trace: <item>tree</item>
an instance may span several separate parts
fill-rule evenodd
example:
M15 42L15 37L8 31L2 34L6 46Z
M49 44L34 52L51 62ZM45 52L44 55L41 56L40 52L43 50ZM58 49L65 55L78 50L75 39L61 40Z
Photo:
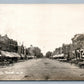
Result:
M43 53L40 53L39 57L42 58L43 57Z
M40 48L36 47L34 47L34 55L38 58L39 58L43 57L43 53L42 55Z
M52 54L51 50L50 52L49 50L46 54L46 57L49 58Z
M27 54L30 55L32 55L38 58L42 58L43 56L42 52L41 54L41 49L37 47L33 47L32 50L30 46L27 50Z

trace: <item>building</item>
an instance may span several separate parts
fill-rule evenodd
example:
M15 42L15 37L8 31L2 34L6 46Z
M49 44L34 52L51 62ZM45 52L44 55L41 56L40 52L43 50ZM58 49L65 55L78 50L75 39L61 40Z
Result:
M56 59L63 59L64 57L63 51L62 47L58 47L60 48L56 48L52 54L51 58Z
M31 56L34 56L34 48L31 44L30 46L30 50L29 51Z
M73 51L73 45L71 44L63 44L62 47L64 55L66 59L70 59L74 58L74 51L73 53L74 49Z
M62 47L59 47L58 49L57 47L53 53L53 55L62 54L63 52L63 51Z
M73 49L75 52L76 59L81 59L83 57L84 51L84 34L78 34L74 35L74 37L72 39Z
M1 36L0 34L0 49L6 51L13 52L17 52L18 45L17 42L12 39L10 39L7 35Z
M79 49L83 48L84 50L84 34L77 34L72 38L72 42L74 46L74 49Z

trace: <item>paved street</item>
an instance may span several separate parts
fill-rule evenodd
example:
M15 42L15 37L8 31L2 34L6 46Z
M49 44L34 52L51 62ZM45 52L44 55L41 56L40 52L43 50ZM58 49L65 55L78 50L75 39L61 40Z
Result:
M60 61L44 58L40 59L33 59L22 62L15 63L13 66L11 65L7 67L4 67L0 69L0 80L84 80L84 69L80 69L80 68L74 65L72 65L68 63L62 62L58 62Z

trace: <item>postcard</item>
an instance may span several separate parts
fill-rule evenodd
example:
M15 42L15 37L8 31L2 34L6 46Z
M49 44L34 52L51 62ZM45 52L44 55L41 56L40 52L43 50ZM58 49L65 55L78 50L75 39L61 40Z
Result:
M35 80L40 81L38 80L44 81L53 80L51 81L64 80L72 80L70 81L77 80L84 80L84 4L0 4L0 80L21 80L19 81L27 80L25 81Z

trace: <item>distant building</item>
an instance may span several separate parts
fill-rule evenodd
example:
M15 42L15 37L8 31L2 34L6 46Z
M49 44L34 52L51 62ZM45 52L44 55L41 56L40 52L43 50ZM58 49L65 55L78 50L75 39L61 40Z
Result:
M31 44L30 46L30 50L29 51L31 56L34 56L34 48Z
M62 47L65 58L73 58L74 57L73 54L73 45L71 44L63 44Z
M63 51L62 47L59 47L58 49L57 47L53 53L53 55L56 55L64 53L63 52Z
M24 46L22 45L20 46L18 46L18 53L20 54L24 54Z

